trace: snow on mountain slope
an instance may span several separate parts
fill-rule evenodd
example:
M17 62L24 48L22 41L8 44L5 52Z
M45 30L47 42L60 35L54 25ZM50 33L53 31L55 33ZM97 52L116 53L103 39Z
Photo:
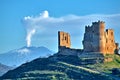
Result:
M12 50L6 53L0 54L0 63L2 63L9 66L17 66L21 65L21 64L32 60L39 57L47 57L49 55L54 53L54 52L45 47L37 47L31 46L33 47L27 47L25 46L19 49Z

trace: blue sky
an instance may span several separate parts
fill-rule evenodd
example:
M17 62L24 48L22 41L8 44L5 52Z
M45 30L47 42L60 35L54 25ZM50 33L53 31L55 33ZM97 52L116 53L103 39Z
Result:
M19 48L25 46L26 46L26 37L28 33L28 23L29 25L34 27L38 22L34 22L37 23L34 25L30 25L31 23L29 20L23 20L26 19L24 18L29 16L31 21L33 22L37 19L41 17L40 13L43 14L45 10L48 12L49 16L49 18L45 20L43 19L39 21L46 23L46 20L56 19L54 20L59 21L62 19L64 20L63 25L61 21L58 25L56 21L55 25L56 26L63 26L59 28L53 27L47 28L49 27L43 24L42 25L41 29L36 31L36 32L35 36L34 34L31 40L31 45L34 46L45 46L52 50L57 51L57 30L64 30L68 32L72 35L72 47L78 48L82 48L81 40L83 36L82 35L84 32L84 26L87 25L91 25L92 22L90 21L96 21L99 19L106 21L106 26L107 26L116 30L116 39L120 44L119 34L120 36L119 31L117 32L118 29L120 29L120 22L119 24L120 18L120 0L93 0L95 1L87 0L0 0L0 53L6 52L10 50ZM76 19L80 20L84 21L82 23L81 21L77 23ZM48 22L48 23L50 26L55 26L50 22ZM77 26L76 28L74 31L74 25ZM72 20L74 22L73 23L68 21ZM78 25L82 26L82 28L77 28L78 27L80 27ZM82 29L81 31L77 30L76 29ZM48 32L50 32L52 33L48 35ZM36 26L41 26L41 24L40 24ZM44 31L45 28L48 31ZM53 28L53 30L49 30L52 28ZM52 35L55 34L56 32L56 35ZM70 18L73 17L72 19Z

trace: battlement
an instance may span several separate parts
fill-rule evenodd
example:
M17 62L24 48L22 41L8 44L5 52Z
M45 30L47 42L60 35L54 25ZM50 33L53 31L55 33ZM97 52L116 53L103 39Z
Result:
M91 52L100 52L104 54L114 54L114 52L116 48L116 46L114 38L114 30L112 29L106 29L105 31L105 22L101 21L97 21L99 22L93 22L91 26L86 26L85 29L84 37L83 42L84 51Z
M99 20L98 22L92 22L92 25L104 24L106 22L102 21Z
M114 31L113 29L106 29L106 34L109 35L109 34L113 35Z
M91 32L92 31L92 27L90 26L85 26L85 31L87 32Z
M112 29L106 29L105 31L105 22L101 21L97 21L99 22L92 22L92 25L91 26L87 25L89 26L85 26L85 31L83 41L82 40L83 46L83 50L81 51L86 52L96 52L104 54L114 54L116 49L116 51L119 50L119 44L115 42L114 35L114 30ZM71 43L70 39L70 35L68 33L61 31L58 32L58 33L59 51L64 51L64 53L69 53L69 54L73 53L74 55L76 54L76 50L74 49L70 49ZM77 52L80 53L82 52Z
M109 57L105 57L106 54L111 54L109 55L116 53L114 54L118 54L119 52L119 44L115 42L114 35L114 30L112 29L106 29L105 31L105 22L101 21L97 21L99 22L93 22L91 26L85 26L85 31L83 41L82 40L83 45L83 49L78 49L70 48L71 46L70 36L69 33L68 33L61 31L58 32L58 50L59 48L58 54L63 55L67 55L78 56L81 60L80 64L85 64L83 65L90 64L94 64L104 62L109 62L113 60L113 59Z

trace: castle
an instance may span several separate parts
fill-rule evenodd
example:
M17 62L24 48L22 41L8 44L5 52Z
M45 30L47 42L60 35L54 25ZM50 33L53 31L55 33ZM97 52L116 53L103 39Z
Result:
M60 31L58 33L58 46L59 52L63 53L61 54L74 55L78 55L84 52L96 52L104 54L102 55L107 54L114 54L117 49L117 51L119 50L119 46L118 43L115 42L114 35L114 30L112 29L106 29L105 31L105 22L101 21L97 21L99 22L93 22L91 26L87 26L85 27L85 31L83 40L82 44L83 42L83 50L79 49L73 49L69 48L71 47L70 35L68 33Z
M70 48L71 46L70 35L69 34L65 32L59 31L58 34L58 40L59 44L58 42L59 46L59 50L61 46L64 46Z
M114 54L114 52L117 48L118 50L118 43L115 42L114 35L114 30L112 29L106 29L106 32L105 29L105 22L101 21L97 21L99 22L94 22L93 21L92 26L86 26L85 28L85 32L83 42L84 51L93 52L99 52L105 54Z

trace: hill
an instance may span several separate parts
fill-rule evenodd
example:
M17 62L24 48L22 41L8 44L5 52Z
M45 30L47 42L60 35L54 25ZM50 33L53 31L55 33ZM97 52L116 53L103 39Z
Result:
M23 64L17 68L13 70L8 71L7 73L3 75L0 79L13 79L17 80L15 79L30 80L36 80L34 79L39 80L97 80L95 79L100 80L113 80L110 76L103 74L97 71L92 70L84 67L85 66L78 63L82 60L77 56L70 56L69 54L69 56L54 54L56 55L51 56L47 58L38 58L30 62L26 62L28 63Z
M4 65L0 63L0 76L1 76L9 70L14 69L12 67Z
M54 52L45 47L40 46L42 47L37 47L31 46L33 47L27 47L25 46L19 49L12 50L6 53L0 54L0 63L2 63L9 66L18 66L28 61L30 61L39 57L46 57L50 54L53 54Z
M90 65L85 66L91 69L96 70L100 72L103 72L111 74L112 73L112 69L116 68L120 68L120 55L116 54L112 55L107 55L104 57L109 57L113 59L113 60L114 61L101 63Z

